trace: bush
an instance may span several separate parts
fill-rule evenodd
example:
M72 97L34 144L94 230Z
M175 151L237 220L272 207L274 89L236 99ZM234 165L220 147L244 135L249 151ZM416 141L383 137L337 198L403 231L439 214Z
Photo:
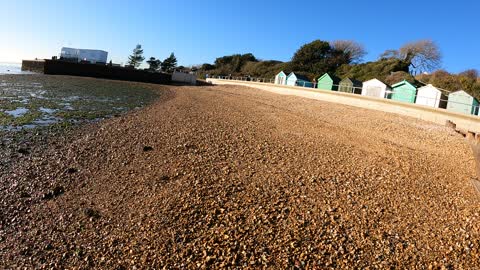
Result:
M369 62L355 65L343 65L339 68L335 74L341 78L345 78L347 77L356 79L362 81L366 81L371 79L376 78L384 82L392 73L402 71L408 74L408 67L405 63L397 59L391 58L389 59L381 59L377 61L373 62Z

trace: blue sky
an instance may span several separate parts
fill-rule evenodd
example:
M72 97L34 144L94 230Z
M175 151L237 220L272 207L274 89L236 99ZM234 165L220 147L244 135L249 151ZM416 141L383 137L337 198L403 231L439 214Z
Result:
M127 57L137 43L142 44L146 57L166 58L173 51L182 66L214 61L216 57L237 53L251 52L260 59L271 59L288 61L301 45L316 39L326 40L353 39L363 44L369 53L364 60L375 60L385 49L396 49L406 42L421 39L432 39L440 46L443 56L443 68L455 73L469 68L480 69L479 45L480 41L478 12L480 8L480 2L472 0L458 0L454 2L425 0L381 1L299 1L262 1L194 0L172 1L155 0L149 1L93 0L35 0L31 1L15 0L0 0L0 62L19 62L23 59L36 57L43 58L58 55L62 46L107 50L111 59L117 63L126 62Z

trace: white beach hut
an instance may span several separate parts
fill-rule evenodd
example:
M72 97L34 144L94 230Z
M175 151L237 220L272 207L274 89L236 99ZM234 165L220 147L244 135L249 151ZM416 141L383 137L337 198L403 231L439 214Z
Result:
M391 91L391 87L377 79L372 79L367 81L363 82L362 91L361 95L367 96L383 98L385 98L387 94Z
M442 93L442 91L430 84L426 85L417 89L417 95L415 103L421 105L427 106L435 108L446 108L447 101L447 97Z
M477 99L470 95L466 92L462 90L460 90L449 94L448 98L447 109L448 110L465 114L469 114L478 115L479 103Z
M273 83L281 85L286 85L287 74L284 71L280 71L275 77L275 82Z

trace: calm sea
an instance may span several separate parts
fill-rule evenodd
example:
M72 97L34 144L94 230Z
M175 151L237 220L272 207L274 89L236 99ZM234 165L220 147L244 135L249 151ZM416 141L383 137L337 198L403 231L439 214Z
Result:
M1 63L0 61L0 74L31 74L31 72L25 72L21 71L21 64L19 63Z

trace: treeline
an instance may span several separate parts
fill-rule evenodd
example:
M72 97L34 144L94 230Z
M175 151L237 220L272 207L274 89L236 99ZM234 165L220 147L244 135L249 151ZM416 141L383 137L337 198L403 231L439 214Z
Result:
M292 71L299 73L313 79L317 78L327 72L341 76L348 76L360 80L369 79L375 77L383 80L393 72L403 71L408 73L410 67L414 67L418 70L425 69L434 65L433 63L438 62L439 55L428 54L429 59L426 62L425 52L426 48L436 48L432 41L423 41L405 45L401 48L397 50L388 50L382 54L378 61L362 63L362 59L366 54L365 48L360 44L351 40L340 40L329 42L320 40L316 40L300 47L294 54L289 62L269 61L263 61L258 59L251 53L241 55L239 54L217 58L213 64L204 64L199 69L202 75L207 73L213 75L226 76L230 75L234 76L273 77L281 70L289 72ZM422 57L422 61L417 60Z
M264 61L258 60L251 52L246 54L238 54L220 57L215 60L214 64L204 64L198 68L198 73L202 78L207 74L215 76L240 76L263 77L267 78L270 77L274 77L279 71L287 68L286 64L279 61Z
M416 76L417 80L423 83L435 85L437 87L450 91L463 90L480 100L480 79L478 71L470 69L456 74L452 74L444 70L438 70L430 74L423 74Z
M150 57L146 62L149 66L147 70L154 72L161 71L171 73L177 68L177 59L173 52L169 56L162 61L154 57ZM139 43L133 50L131 55L128 57L127 66L134 68L139 68L142 63L145 59L143 50L141 45ZM178 67L179 69L184 67Z
M382 53L376 61L362 63L362 58L366 55L366 51L362 45L354 41L349 40L327 41L316 40L300 47L288 62L258 60L252 53L231 55L217 58L213 64L204 64L198 68L199 77L210 76L244 76L268 78L272 78L282 70L288 73L293 71L307 77L313 81L327 72L342 78L348 77L362 81L376 78L390 84L405 80L421 85L425 83L430 83L438 87L451 91L462 89L477 97L480 97L480 89L478 73L472 69L458 74L451 74L442 70L434 71L440 68L442 56L437 45L432 40L421 40L405 44L398 49L389 49Z

